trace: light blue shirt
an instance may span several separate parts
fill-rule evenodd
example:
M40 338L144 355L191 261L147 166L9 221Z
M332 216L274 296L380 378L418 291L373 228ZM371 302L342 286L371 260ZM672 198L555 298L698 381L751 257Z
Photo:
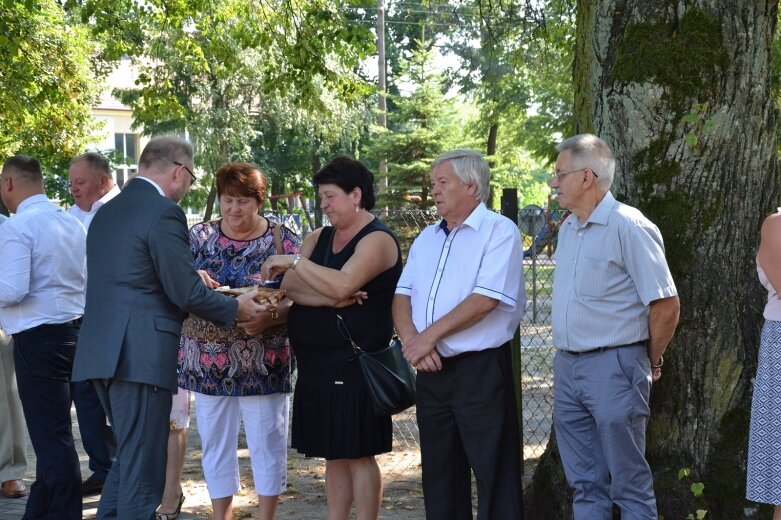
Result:
M571 214L561 226L555 255L556 265L554 275L552 321L554 346L561 349L579 352L640 342L648 339L648 308L652 301L677 295L677 291L665 258L663 241L659 229L636 209L619 202L608 192L589 217L586 223L581 225L576 215Z
M410 296L413 322L418 331L422 331L451 311L472 293L479 294L498 300L499 305L475 325L445 338L436 345L440 355L449 357L469 351L477 351L498 347L511 339L518 327L525 308L525 297L520 233L512 221L487 209L481 202L463 223L446 234L440 223L426 227L412 245L395 293Z
M0 278L0 326L11 335L43 324L63 323L82 316L85 303L86 261L86 229L77 219L53 204L43 194L29 197L20 203L15 214L1 225L0 232L0 250L4 256L3 274Z

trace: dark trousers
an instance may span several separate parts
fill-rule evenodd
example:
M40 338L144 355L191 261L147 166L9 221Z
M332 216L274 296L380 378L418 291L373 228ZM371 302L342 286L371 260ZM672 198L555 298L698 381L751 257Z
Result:
M478 520L516 520L522 518L521 447L509 345L502 346L455 360L444 360L442 370L437 372L417 372L417 417L420 434L424 497L427 520L459 520L472 519L471 480L470 469L474 471L478 495Z
M117 445L115 458L104 486L99 505L97 519L124 519L144 520L153 519L163 494L167 459L167 448L172 397L172 391L145 384L113 379L92 381L114 431Z
M36 479L30 489L24 519L39 519L66 520L82 518L81 480L79 462L72 433L70 409L71 405L70 380L79 328L75 325L43 325L14 335L14 357L19 393L31 442L36 455Z
M91 381L80 381L71 383L71 395L76 408L77 418L83 446L89 458L89 467L95 479L102 481L106 479L111 466L111 462L116 446L113 431L107 423L105 412Z

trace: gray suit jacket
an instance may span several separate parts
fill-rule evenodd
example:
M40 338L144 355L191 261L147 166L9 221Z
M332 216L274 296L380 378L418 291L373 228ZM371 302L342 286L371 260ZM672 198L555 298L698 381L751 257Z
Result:
M177 355L182 323L189 312L225 328L230 327L236 317L237 302L206 287L193 268L184 213L178 205L158 193L154 186L142 179L135 179L127 185L119 195L100 208L91 224L87 240L87 266L88 270L86 304L73 370L73 381L109 378L148 384L172 390L176 388Z

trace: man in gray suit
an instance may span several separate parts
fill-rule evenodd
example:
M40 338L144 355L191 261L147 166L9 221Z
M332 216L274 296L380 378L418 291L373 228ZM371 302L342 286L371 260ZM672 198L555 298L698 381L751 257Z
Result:
M142 152L139 162L139 175L117 196L103 206L92 221L87 242L88 275L85 316L78 343L73 379L92 381L114 429L117 442L117 451L100 500L97 518L152 519L163 494L172 393L176 388L177 355L182 322L189 312L227 328L235 321L255 320L266 309L252 301L255 291L234 299L219 294L206 287L193 268L184 213L176 203L183 198L195 180L193 173L193 148L187 143L171 136L152 139Z

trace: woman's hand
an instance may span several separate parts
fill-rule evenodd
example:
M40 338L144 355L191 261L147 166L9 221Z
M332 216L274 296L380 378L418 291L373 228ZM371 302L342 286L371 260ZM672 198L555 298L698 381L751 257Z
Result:
M260 304L260 307L266 312L261 312L254 320L240 321L236 324L247 334L251 336L255 336L268 328L281 323L276 305L264 304Z
M197 273L200 277L205 285L210 288L216 288L220 286L218 282L211 278L207 271L203 270L196 270Z
M337 302L332 306L336 308L341 308L350 306L355 304L362 305L364 301L368 298L368 293L360 290L355 292L352 296L343 300Z
M296 255L273 255L268 257L261 267L261 276L263 280L272 280L292 267Z

